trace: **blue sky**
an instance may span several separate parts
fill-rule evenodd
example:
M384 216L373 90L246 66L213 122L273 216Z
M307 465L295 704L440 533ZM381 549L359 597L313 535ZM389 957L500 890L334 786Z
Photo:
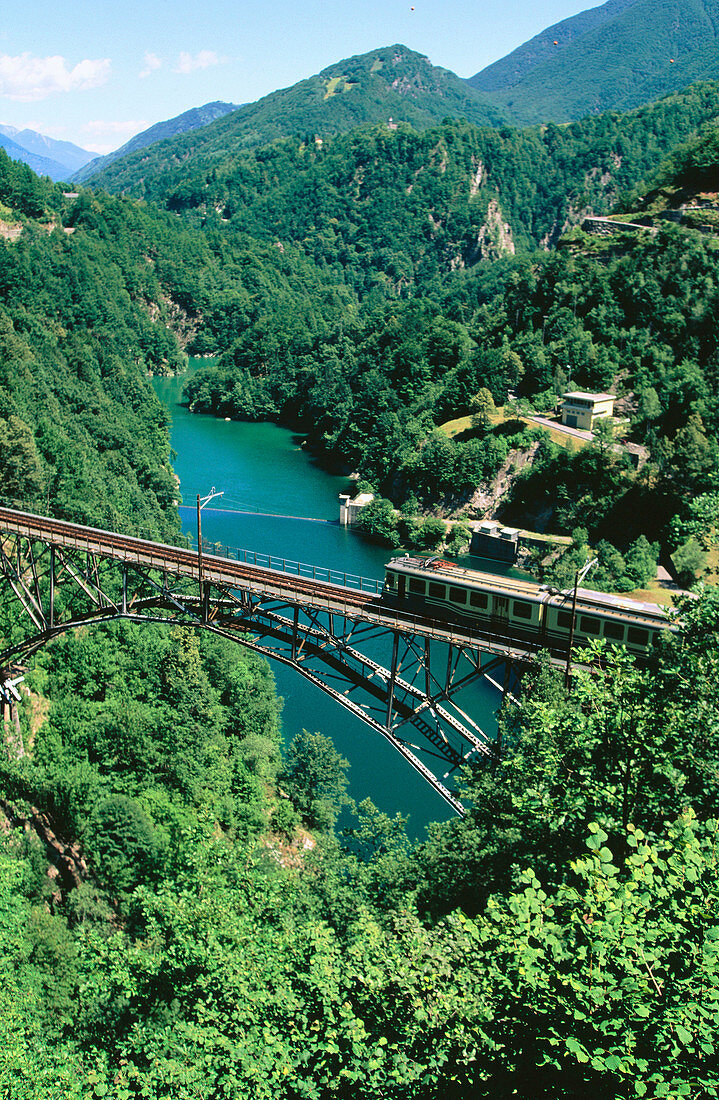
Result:
M122 4L112 0L4 0L0 42L0 123L29 128L98 152L109 152L149 125L210 101L251 102L276 89L290 85L343 58L399 42L428 56L431 61L467 78L551 24L597 4L591 0L361 0L297 0L293 3L274 0L126 0Z

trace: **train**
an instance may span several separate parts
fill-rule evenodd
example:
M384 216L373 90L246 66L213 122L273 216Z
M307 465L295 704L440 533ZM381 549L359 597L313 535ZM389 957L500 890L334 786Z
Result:
M582 588L577 589L573 637L572 620L573 589L563 590L525 580L468 569L434 556L424 557L406 555L392 559L386 564L383 599L408 613L467 625L473 632L520 641L566 655L570 644L581 647L600 637L611 645L620 645L639 658L646 658L658 635L665 630L676 631L677 627L665 609L655 604Z

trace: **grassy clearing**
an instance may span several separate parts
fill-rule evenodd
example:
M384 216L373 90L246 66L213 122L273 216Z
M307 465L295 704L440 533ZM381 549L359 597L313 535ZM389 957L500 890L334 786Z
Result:
M529 427L539 428L548 434L554 443L567 450L573 452L585 446L587 441L566 434L554 428L536 424L527 417L506 417L501 409L488 417L493 427L510 420L519 420ZM446 422L440 426L440 430L452 438L457 436L466 431L472 430L471 416L465 416Z
M651 602L667 608L673 607L674 597L679 594L671 589L665 587L657 582L656 584L640 589L629 592L621 593L621 597L644 602Z

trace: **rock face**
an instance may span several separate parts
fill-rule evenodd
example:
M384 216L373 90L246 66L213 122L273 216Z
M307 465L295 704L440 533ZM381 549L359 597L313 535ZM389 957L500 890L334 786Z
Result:
M496 199L492 199L489 204L485 221L479 231L473 261L478 261L498 258L503 256L514 255L516 250L511 226L504 218L500 205Z
M474 512L480 516L493 515L497 509L501 501L506 495L514 478L522 469L531 464L538 449L539 443L535 442L527 450L512 450L509 454L493 479L480 485L471 499L470 505Z

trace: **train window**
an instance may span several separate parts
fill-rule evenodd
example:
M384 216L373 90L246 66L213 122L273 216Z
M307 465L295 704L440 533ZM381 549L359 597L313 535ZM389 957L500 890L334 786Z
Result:
M530 619L532 614L532 604L527 602L515 600L513 604L513 612L514 616L526 619Z
M394 588L395 584L395 578L393 574L387 574L386 579L386 587L390 588Z
M446 599L446 588L444 585L434 582L430 582L428 590L430 598L431 597L442 599Z
M572 617L571 613L560 610L557 613L557 624L559 628L571 629Z
M470 605L474 607L485 609L488 607L488 596L484 593L474 591L470 593Z
M582 632L589 634L598 635L601 629L601 624L599 620L591 617L581 616L580 619L580 628Z
M604 621L604 636L610 639L620 641L624 639L624 627L622 624L608 621Z
M467 590L459 587L450 587L449 592L449 599L454 602L466 604L467 600Z
M629 643L639 646L647 646L649 639L649 632L646 630L633 627L628 627L628 639Z
M410 577L408 586L411 593L425 595L425 582L423 579Z

